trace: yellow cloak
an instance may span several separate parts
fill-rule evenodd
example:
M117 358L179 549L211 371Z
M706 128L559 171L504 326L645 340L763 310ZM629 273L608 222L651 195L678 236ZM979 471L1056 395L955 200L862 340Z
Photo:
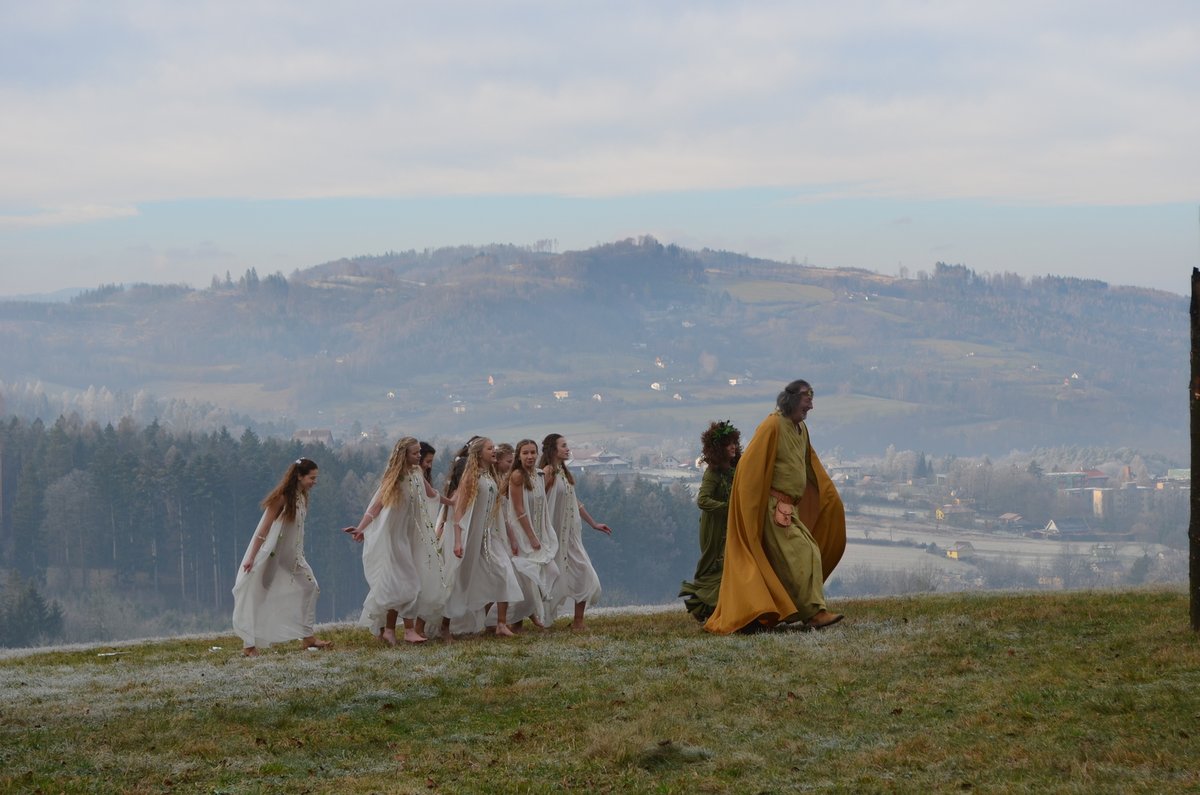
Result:
M760 424L737 466L730 501L723 573L716 610L705 624L705 630L719 634L729 634L756 622L768 628L797 614L797 608L768 561L761 539L765 524L770 521L767 508L777 449L780 417L774 413ZM821 551L823 579L827 580L844 553L846 541L845 512L840 496L810 444L808 487L796 509L796 516L809 530Z

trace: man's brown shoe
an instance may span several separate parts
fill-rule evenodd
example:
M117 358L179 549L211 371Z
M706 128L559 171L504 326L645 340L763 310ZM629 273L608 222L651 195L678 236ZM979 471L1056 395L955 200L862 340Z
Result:
M844 619L844 614L839 614L833 613L827 610L821 610L806 622L805 625L812 629L820 630L833 625Z

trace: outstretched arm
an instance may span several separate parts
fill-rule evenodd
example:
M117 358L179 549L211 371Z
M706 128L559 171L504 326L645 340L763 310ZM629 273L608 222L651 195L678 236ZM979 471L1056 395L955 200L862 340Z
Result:
M440 504L448 506L453 504L453 500L451 498L444 496L431 486L432 485L422 477L422 482L424 486L427 498L432 499L437 498Z
M382 497L376 497L368 507L357 525L344 528L344 532L348 533L357 542L362 542L364 538L364 531L378 516L382 509Z
M581 501L578 505L580 516L594 529L611 536L612 530L608 525L595 522L585 508Z

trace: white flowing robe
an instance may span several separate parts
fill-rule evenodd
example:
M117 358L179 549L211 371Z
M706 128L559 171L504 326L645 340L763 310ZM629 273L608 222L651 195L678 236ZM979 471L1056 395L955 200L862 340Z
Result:
M547 497L551 522L558 536L558 552L556 557L559 573L547 604L547 616L553 619L564 602L581 603L592 603L601 595L601 587L599 579L583 544L582 533L583 526L574 486L567 479L564 472L559 469Z
M443 614L450 619L453 632L478 631L484 627L484 608L490 603L518 601L522 595L514 570L502 511L499 509L497 484L488 475L480 475L475 499L461 519L463 555L454 571ZM453 555L454 531L451 518L443 532L443 548Z
M554 617L546 612L546 603L551 597L560 572L556 558L559 547L557 536L550 518L543 477L540 472L535 472L532 481L533 489L522 489L525 512L541 548L537 550L533 549L528 536L517 516L511 499L504 500L507 520L516 537L519 553L512 561L522 590L522 599L509 604L508 617L510 624L531 617L548 624Z
M358 623L374 631L385 626L387 612L394 609L401 618L412 619L439 610L443 593L441 578L441 560L434 538L433 522L429 519L424 478L418 469L413 469L401 486L401 497L396 505L383 506L376 520L365 529L362 554L364 574L370 588ZM370 501L372 505L381 497L378 489Z
M234 587L233 629L247 647L267 647L275 643L312 637L319 586L311 569L304 556L304 525L308 503L302 498L297 506L295 520L287 523L282 514L271 525L249 572L240 565ZM253 537L243 559L243 564L248 559L254 542ZM265 511L255 535L262 535L261 526L267 515Z

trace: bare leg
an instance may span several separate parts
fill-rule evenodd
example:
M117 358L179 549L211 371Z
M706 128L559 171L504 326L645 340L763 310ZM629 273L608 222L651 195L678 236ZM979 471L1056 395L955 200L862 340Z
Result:
M441 624L441 632L444 642L448 644L452 642L452 638L450 630L450 618L443 618Z
M258 656L258 650L253 646L243 648L243 656L249 657L253 657Z
M427 638L425 631L426 627L426 621L420 617L415 620L415 624L414 628L417 634Z
M421 643L426 642L427 638L414 629L415 619L404 618L403 623L405 629L404 640L409 643Z
M572 625L572 630L581 630L585 628L584 621L584 615L586 606L586 602L575 602L574 617Z
M396 624L398 616L397 611L393 610L389 610L386 615L386 622L385 627L381 628L379 635L381 641L391 646L395 646L397 642L396 633Z
M506 623L508 602L497 602L497 622L495 630L496 635L502 637L513 637L514 633L509 629Z

